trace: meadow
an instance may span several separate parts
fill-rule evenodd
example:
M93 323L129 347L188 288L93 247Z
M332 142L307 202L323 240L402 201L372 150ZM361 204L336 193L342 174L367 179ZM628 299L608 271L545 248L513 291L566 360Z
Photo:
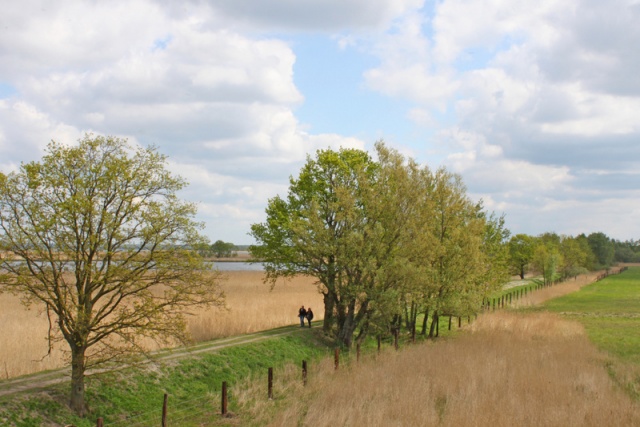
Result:
M226 296L226 309L217 308L197 311L188 317L189 332L195 342L265 330L298 322L297 311L301 304L313 307L317 321L322 318L322 296L318 291L313 278L301 276L288 280L280 280L272 291L269 285L263 283L264 273L257 271L225 271L226 280L221 284ZM68 366L65 341L55 343L52 353L47 355L48 344L45 338L48 327L48 321L41 307L33 306L26 310L17 297L6 293L0 295L0 378L5 379L27 374ZM149 347L153 347L153 343L149 343Z

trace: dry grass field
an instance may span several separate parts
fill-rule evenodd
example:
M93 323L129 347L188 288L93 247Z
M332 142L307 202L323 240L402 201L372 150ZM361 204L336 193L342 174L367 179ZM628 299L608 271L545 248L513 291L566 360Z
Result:
M269 285L262 283L263 273L256 271L233 271L225 273L227 279L222 286L226 295L227 309L213 309L194 313L189 319L189 331L195 341L201 341L273 328L298 322L297 311L301 304L313 307L317 320L322 317L322 296L318 292L312 278L300 276L288 281L280 281L271 292ZM0 378L9 378L64 366L68 365L64 351L66 342L57 343L51 355L47 356L47 343L45 339L49 321L37 306L27 310L21 305L17 297L7 294L0 294Z
M549 313L519 314L498 312L480 316L471 326L471 333L449 340L412 346L398 353L390 349L377 356L373 355L340 370L336 375L330 359L310 370L309 386L301 387L297 366L278 374L279 382L275 387L282 392L274 402L266 402L258 396L265 394L263 383L254 381L239 387L242 411L252 411L248 418L256 425L343 426L411 426L416 425L465 426L640 426L640 407L614 384L607 373L608 358L597 350L588 340L581 325Z

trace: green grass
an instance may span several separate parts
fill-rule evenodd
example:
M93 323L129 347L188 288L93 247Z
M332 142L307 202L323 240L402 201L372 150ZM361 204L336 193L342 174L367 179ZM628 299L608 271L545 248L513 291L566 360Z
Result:
M632 267L621 274L610 276L603 280L587 286L577 292L555 299L551 300L544 304L543 308L553 312L560 313L583 324L591 341L595 343L599 348L625 361L640 365L640 267Z
M180 422L172 421L172 425L191 426L201 425L203 420L220 419L216 414L220 409L220 393L222 381L227 381L229 389L229 410L234 411L233 385L243 378L253 375L265 375L269 367L276 369L288 363L298 364L303 360L313 361L330 353L329 343L322 339L321 330L317 329L298 331L291 335L278 337L265 341L226 348L213 353L198 355L150 369L130 369L104 374L88 379L86 397L91 413L86 419L79 418L69 411L66 405L69 384L65 383L48 388L42 391L0 399L0 425L31 426L72 424L77 427L95 426L97 417L103 417L106 426L134 426L159 425L164 392L169 394L168 407L173 419L184 417Z

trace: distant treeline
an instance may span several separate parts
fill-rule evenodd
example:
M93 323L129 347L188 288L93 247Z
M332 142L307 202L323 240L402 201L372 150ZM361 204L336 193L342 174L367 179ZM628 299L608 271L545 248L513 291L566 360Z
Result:
M536 236L531 236L524 234L516 234L508 241L510 265L514 274L518 274L523 279L527 273L541 273L545 282L550 282L560 278L572 277L590 270L606 269L618 262L640 262L640 241L629 240L624 242L613 239L601 232L592 233L588 235L580 234L574 237L549 232Z

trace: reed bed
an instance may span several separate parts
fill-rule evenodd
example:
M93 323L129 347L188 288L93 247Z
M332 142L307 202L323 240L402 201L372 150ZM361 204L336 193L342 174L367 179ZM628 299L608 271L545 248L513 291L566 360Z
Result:
M272 290L269 285L263 283L264 273L253 271L240 271L227 274L227 279L221 288L225 291L227 310L213 309L197 312L189 321L189 329L192 336L196 341L203 341L216 338L248 333L298 323L298 310L301 305L314 308L314 321L322 319L324 306L322 296L314 284L315 279L307 276L298 276L287 280L281 279Z
M313 278L301 276L279 281L272 291L263 281L264 273L257 271L234 271L225 273L226 279L222 285L226 298L226 309L216 308L194 312L188 319L188 329L194 341L198 342L223 337L259 331L296 323L298 309L302 304L313 307L316 319L321 319L323 312L322 296L318 291ZM46 316L41 307L35 305L28 309L24 307L16 296L0 293L0 378L4 379L67 366L69 362L65 342L55 342L52 351L48 354L48 344L45 338L49 325ZM154 342L150 341L144 344L151 350L158 348Z
M470 328L471 332L451 340L415 345L398 352L388 349L378 356L372 355L335 372L331 359L310 369L309 386L302 387L297 369L289 368L275 387L284 387L271 403L259 397L262 385L255 382L236 387L241 411L246 411L253 425L348 426L399 426L422 425L459 426L640 426L640 407L614 384L607 372L608 359L589 342L581 325L548 313L520 314L500 312L480 316Z

